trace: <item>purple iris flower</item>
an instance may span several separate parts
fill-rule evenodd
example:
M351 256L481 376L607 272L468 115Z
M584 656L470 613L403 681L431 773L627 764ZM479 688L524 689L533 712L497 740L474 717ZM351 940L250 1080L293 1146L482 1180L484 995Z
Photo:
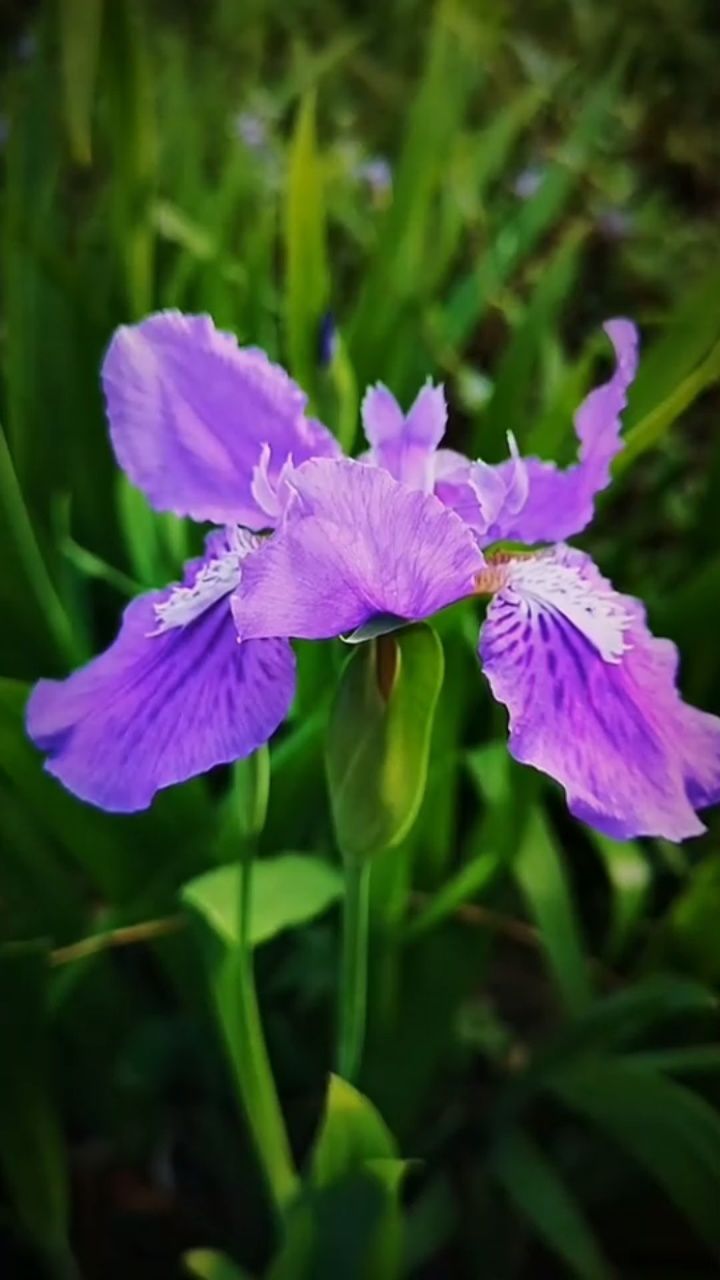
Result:
M720 800L720 720L684 704L676 688L677 653L672 643L651 636L640 603L616 592L587 555L563 544L591 522L596 494L609 484L611 461L620 449L621 414L637 363L637 332L626 319L606 324L617 362L609 381L591 392L576 414L579 460L565 470L536 458L521 458L511 437L509 460L493 467L440 447L447 419L443 388L427 383L406 415L383 385L369 388L361 409L369 450L359 461L342 458L330 433L305 415L305 398L286 374L255 349L241 349L206 318L166 313L117 332L102 372L117 459L156 508L224 525L209 537L204 557L187 566L182 585L141 597L127 608L119 636L107 652L63 682L40 681L27 707L29 735L48 756L47 767L78 795L109 809L130 810L146 806L157 789L247 754L270 736L290 707L294 677L290 638L320 639L344 635L379 619L418 621L466 597L490 596L478 652L493 695L509 709L511 753L562 783L573 814L617 839L652 834L679 841L704 830L695 812ZM506 552L495 543L558 544L544 549Z

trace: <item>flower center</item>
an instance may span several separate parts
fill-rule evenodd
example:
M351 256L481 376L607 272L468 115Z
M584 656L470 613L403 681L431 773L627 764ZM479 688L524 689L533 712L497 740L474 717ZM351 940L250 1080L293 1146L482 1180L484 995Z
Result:
M482 596L491 596L495 594L506 586L513 566L525 560L536 558L538 553L530 551L485 552L486 565L474 578L475 589L474 594Z

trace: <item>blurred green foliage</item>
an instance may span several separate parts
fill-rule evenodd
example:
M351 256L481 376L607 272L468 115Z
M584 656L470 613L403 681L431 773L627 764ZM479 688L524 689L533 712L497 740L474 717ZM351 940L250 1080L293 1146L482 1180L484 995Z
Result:
M359 1094L328 1076L335 1013L339 882L322 756L341 646L298 646L300 686L292 719L272 745L269 815L261 838L254 941L265 1031L294 1151L308 1178L282 1233L272 1224L223 1051L223 992L209 990L196 919L222 945L233 872L224 866L249 835L245 765L161 796L148 814L114 819L77 803L46 776L22 729L28 681L64 673L109 641L126 597L174 578L199 535L178 519L156 516L114 468L97 375L113 327L161 306L203 311L289 366L346 445L356 444L358 394L380 378L407 404L428 373L445 380L451 404L450 444L497 459L511 428L522 447L565 461L573 449L571 413L606 354L596 331L609 314L630 313L643 328L644 358L626 417L627 447L586 544L621 588L646 599L655 629L682 645L685 694L720 712L720 440L717 429L720 334L718 11L712 0L642 0L631 7L580 0L321 3L49 0L30 15L24 2L2 6L1 144L0 731L0 1261L7 1276L164 1277L530 1277L714 1277L720 1256L719 826L683 850L648 840L619 846L569 820L555 790L508 760L502 723L477 672L474 620L452 610L438 621L446 662L419 816L398 847L372 860L370 1042ZM329 311L338 329L329 360L319 359L320 331Z

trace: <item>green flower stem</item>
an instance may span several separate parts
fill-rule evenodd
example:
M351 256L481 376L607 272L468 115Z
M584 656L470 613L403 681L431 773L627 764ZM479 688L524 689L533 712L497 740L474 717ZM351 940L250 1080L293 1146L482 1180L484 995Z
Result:
M238 927L238 942L235 955L235 1009L237 1017L235 1043L233 1047L234 1065L247 1122L251 1132L260 1164L278 1216L282 1216L298 1187L298 1179L280 1106L265 1041L258 1004L250 939L250 915L253 856L249 849L239 862Z
M367 993L368 933L370 861L365 858L361 860L347 859L345 865L345 894L343 908L343 927L338 1056L338 1072L343 1079L354 1083L359 1073L365 1036Z

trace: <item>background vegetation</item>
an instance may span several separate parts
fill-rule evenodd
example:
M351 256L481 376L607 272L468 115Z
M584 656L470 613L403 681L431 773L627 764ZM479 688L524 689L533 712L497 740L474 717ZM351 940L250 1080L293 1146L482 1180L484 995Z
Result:
M248 835L246 766L165 793L145 816L110 818L76 802L45 775L21 728L29 681L64 673L110 641L126 598L175 577L196 535L179 520L155 516L118 473L109 450L97 376L112 328L160 306L203 311L286 363L348 446L356 441L358 397L368 380L383 379L406 404L428 373L445 380L451 404L451 443L492 460L503 455L508 427L526 451L565 460L574 448L570 413L608 355L598 327L610 314L631 314L643 329L643 362L626 417L626 447L586 545L620 587L647 599L654 628L682 646L685 696L720 713L720 471L719 12L712 0L536 0L339 2L63 0L40 6L2 4L1 164L0 711L0 1264L8 1276L153 1277L241 1275L208 1249L228 1254L247 1276L483 1278L714 1277L720 1256L719 827L681 849L653 840L618 845L570 821L555 788L508 761L503 720L479 676L467 613L442 620L447 669L433 735L428 795L409 838L372 866L371 1036L360 1088L382 1114L369 1155L408 1158L401 1201L315 1148L316 1195L308 1210L314 1253L303 1265L274 1231L224 1051L222 996L207 978L208 929L223 940L224 864ZM339 881L322 761L324 733L341 645L299 649L301 681L292 720L273 742L269 816L261 837L253 931L264 1022L295 1153L306 1162L325 1103L335 1008Z

